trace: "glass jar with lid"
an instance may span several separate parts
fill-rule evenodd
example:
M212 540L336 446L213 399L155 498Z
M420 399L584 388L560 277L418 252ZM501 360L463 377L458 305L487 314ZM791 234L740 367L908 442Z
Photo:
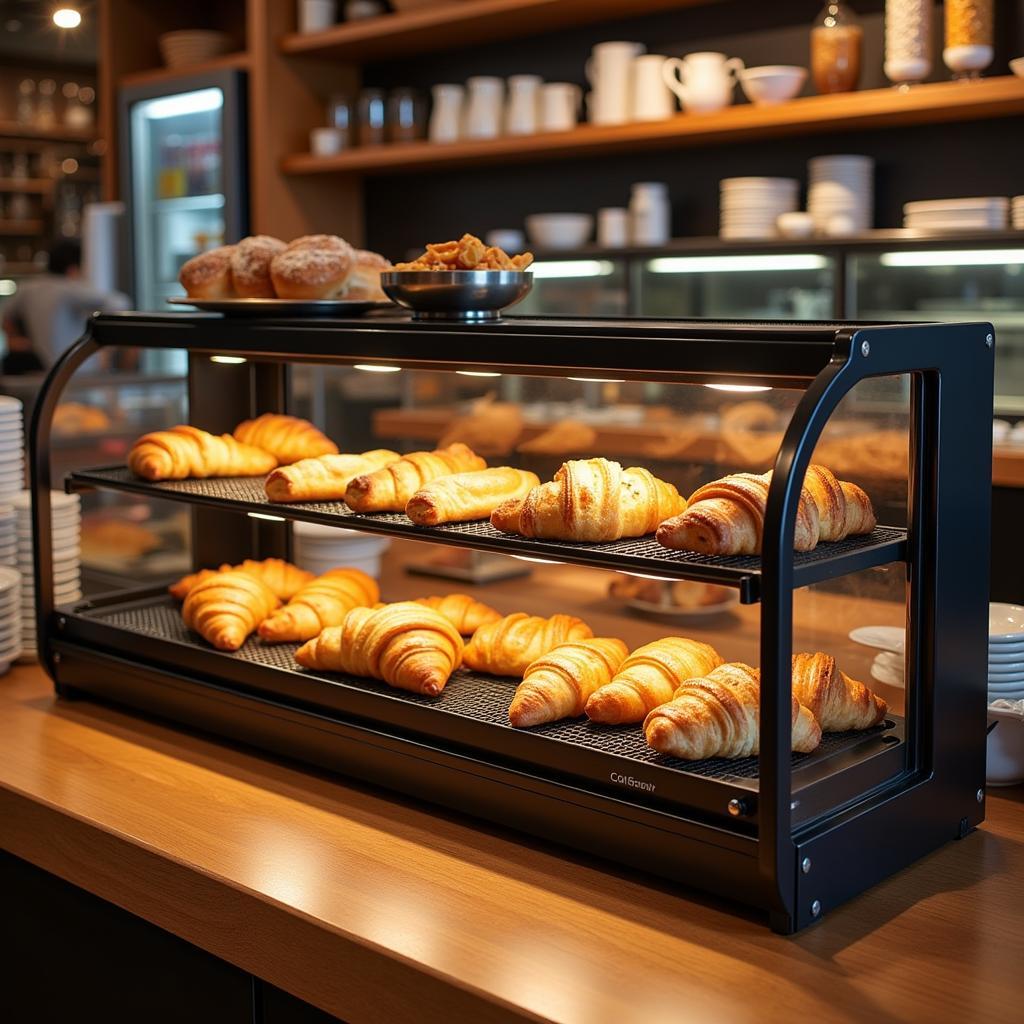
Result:
M835 0L826 4L811 30L811 63L812 77L817 91L824 94L852 91L857 88L860 74L863 39L863 31L850 5L840 0Z
M887 77L895 84L903 87L923 81L931 71L931 49L933 6L932 0L887 0L885 12L885 53L884 70Z
M993 61L993 0L945 0L945 44L943 52L943 61L957 79L974 79Z
M386 92L379 88L365 88L359 93L357 102L358 120L358 142L360 146L379 145L386 141Z

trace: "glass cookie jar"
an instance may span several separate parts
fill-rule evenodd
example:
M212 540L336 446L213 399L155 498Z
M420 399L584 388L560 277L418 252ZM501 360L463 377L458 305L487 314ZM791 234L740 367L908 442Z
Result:
M975 79L993 61L993 0L945 0L945 47L943 51L943 59L955 79Z
M855 91L860 77L863 31L849 4L836 0L825 6L811 30L811 63L812 77L817 91L822 94Z

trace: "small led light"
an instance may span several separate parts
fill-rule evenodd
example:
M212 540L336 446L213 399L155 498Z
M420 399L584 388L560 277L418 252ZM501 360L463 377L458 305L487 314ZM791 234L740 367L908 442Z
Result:
M625 381L621 379L593 378L586 377L568 377L568 379L577 382L600 383L625 383Z
M2 279L0 282L0 295L5 296L16 294L15 293L17 289L16 281L9 279Z
M626 570L621 570L624 574L639 578L665 582L674 582L676 581L672 578L655 575L630 571Z
M380 373L387 373L400 372L401 367L396 366L372 364L354 364L354 369L365 372Z
M271 521L280 522L284 522L286 521L285 517L255 512L248 512L247 515L251 518Z
M771 386L759 385L729 384L721 383L710 383L703 385L707 388L720 391L743 393L750 393L767 391L771 390Z
M564 564L556 560L546 559L527 556L516 555L512 554L511 557L522 561L541 564L553 564L557 565Z
M55 10L52 16L52 20L57 27L64 29L70 29L77 28L81 23L81 14L76 10L72 8L60 8Z
M76 173L79 168L79 162L75 159L70 157L63 160L61 164L61 170L63 174L70 175Z
M502 373L491 371L456 370L455 373L463 376L488 378L501 377Z
M247 360L243 357L220 355L215 355L210 357L210 361L214 363L225 364L244 364Z

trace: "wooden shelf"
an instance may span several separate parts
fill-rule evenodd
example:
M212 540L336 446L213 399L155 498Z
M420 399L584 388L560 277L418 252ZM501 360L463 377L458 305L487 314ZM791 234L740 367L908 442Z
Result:
M0 121L0 139L10 139L33 140L60 142L73 142L86 144L95 140L96 134L93 129L76 129L66 126L59 126L52 128L41 128L9 121Z
M906 92L888 89L802 98L776 106L735 105L712 115L680 114L663 121L610 126L581 125L574 131L439 144L422 141L356 148L327 158L306 153L286 157L281 167L285 174L356 173L395 174L499 162L581 158L607 153L749 141L760 138L1003 117L1024 114L1024 80L1010 75L964 83L950 82L921 85Z
M0 275L9 277L12 276L23 276L45 272L46 267L35 262L13 261L0 261Z
M515 38L620 17L632 17L661 10L706 4L713 0L474 0L470 2L443 2L439 1L419 9L338 24L327 30L314 33L291 33L280 39L280 49L287 54L306 54L318 57L361 61L452 49L482 42Z
M180 78L223 70L247 70L250 63L249 53L241 51L223 55L204 62L178 67L165 67L142 70L124 74L118 80L118 86L126 86L173 81Z
M43 221L34 219L17 221L9 220L0 220L0 235L4 235L22 237L28 237L39 235L43 232Z
M53 179L47 178L22 179L12 178L0 178L0 192L33 193L46 193L52 191L54 184Z

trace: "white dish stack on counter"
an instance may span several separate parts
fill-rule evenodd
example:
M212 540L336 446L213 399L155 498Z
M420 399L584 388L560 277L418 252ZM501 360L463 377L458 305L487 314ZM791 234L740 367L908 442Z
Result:
M739 177L724 179L720 183L720 238L748 238L752 239L777 237L778 232L776 221L781 214L798 210L800 182L796 179L771 177Z
M874 173L874 161L870 156L854 155L829 155L812 158L809 162L808 197L808 210L814 221L815 232L820 235L841 236L869 231L873 225L874 197L873 187Z
M357 568L375 579L380 577L382 555L391 544L387 538L376 537L359 532L315 523L295 522L293 526L293 557L295 564L301 568L319 575L338 567Z
M70 604L81 599L81 521L80 496L51 491L53 533L53 564L54 596L56 605ZM30 491L22 490L13 500L16 515L17 567L22 576L21 604L22 612L22 655L34 657L37 653L37 642L35 618L35 590L33 556L33 532Z
M969 198L908 202L904 206L904 228L927 231L998 231L1007 229L1010 200L1005 197L976 197Z
M0 566L0 674L6 673L13 661L22 654L22 635L21 576L16 570L5 566Z
M0 504L8 503L12 497L24 488L24 444L23 407L20 400L7 396L0 396Z
M1016 230L1024 230L1024 195L1013 197L1011 201L1011 207L1012 227Z

